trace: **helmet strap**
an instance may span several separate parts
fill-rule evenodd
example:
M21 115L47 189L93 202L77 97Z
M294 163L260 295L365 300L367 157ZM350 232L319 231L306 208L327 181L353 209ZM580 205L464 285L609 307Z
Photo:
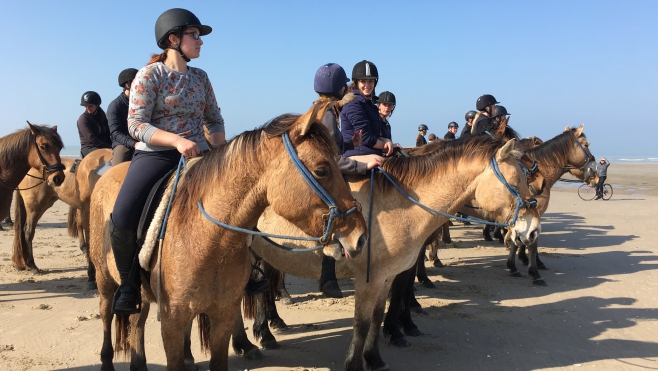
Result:
M174 47L168 47L178 52L183 59L187 62L190 62L190 58L187 57L183 52L180 47L182 43L183 29L182 27L178 27L178 31L176 33L179 39L178 45Z

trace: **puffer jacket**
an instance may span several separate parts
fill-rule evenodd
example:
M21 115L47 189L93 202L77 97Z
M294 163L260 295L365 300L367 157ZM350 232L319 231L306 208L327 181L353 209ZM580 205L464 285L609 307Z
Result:
M370 99L366 99L357 89L348 94L352 94L356 97L344 106L340 114L342 138L344 142L350 142L355 132L362 131L361 142L360 146L351 150L346 151L344 155L348 156L374 154L383 156L382 150L374 148L381 133L381 123L376 102Z

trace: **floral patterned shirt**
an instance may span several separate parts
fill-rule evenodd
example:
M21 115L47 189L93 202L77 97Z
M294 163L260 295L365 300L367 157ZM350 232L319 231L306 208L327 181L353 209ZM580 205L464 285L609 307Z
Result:
M208 149L202 125L206 126L211 134L217 132L224 132L224 121L210 82L206 73L199 68L189 67L187 72L180 72L169 69L160 61L146 66L139 70L131 86L128 116L128 127L130 135L140 142L135 149L143 151L156 151L169 150L173 148L150 145L150 140L154 132L159 129L176 134L195 142L202 151Z

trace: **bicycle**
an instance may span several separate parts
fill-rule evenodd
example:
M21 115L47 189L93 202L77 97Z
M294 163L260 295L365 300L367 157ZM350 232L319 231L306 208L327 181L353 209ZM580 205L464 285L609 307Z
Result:
M596 187L591 187L587 184L582 184L578 189L578 195L582 200L589 201L595 198L596 194ZM612 197L613 193L613 189L610 184L604 183L603 188L602 200L608 200Z

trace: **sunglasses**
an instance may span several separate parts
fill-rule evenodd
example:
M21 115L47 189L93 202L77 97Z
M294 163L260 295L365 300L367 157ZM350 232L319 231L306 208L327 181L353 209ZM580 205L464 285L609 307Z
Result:
M188 35L192 36L195 40L199 40L201 35L198 32L194 31L187 31L189 32L185 32L181 33L184 35Z

